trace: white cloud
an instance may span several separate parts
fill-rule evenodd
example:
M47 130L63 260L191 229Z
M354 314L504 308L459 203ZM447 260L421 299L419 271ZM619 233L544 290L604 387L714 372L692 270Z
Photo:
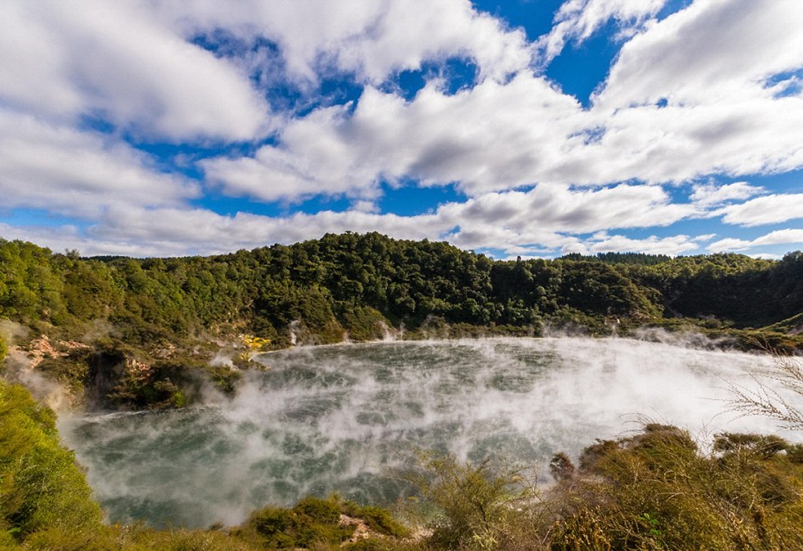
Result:
M803 229L785 229L783 230L777 230L758 238L754 242L754 244L759 245L796 244L803 244Z
M604 136L597 142L588 146L576 144L570 161L578 167L575 182L589 184L635 178L651 182L681 182L712 174L742 175L787 171L803 166L803 148L798 147L803 137L803 98L784 98L776 100L765 98L752 102L738 102L693 106L672 106L661 109L653 106L622 108L606 118ZM564 167L558 167L563 174L572 174Z
M559 93L542 80L524 74L505 84L489 81L454 95L445 95L433 85L426 86L411 103L397 96L367 88L352 115L346 106L322 109L303 119L290 122L281 136L281 146L265 146L251 159L212 159L202 163L211 179L220 182L230 194L246 193L265 200L316 193L370 193L380 179L416 178L428 186L458 181L460 188L472 194L518 187L535 183L552 164L563 163L565 136L582 130L585 121L575 100Z
M714 214L723 216L723 221L729 224L745 226L754 226L785 222L790 220L803 218L803 194L777 194L756 198L743 203L726 206L714 212Z
M479 65L481 76L500 80L529 66L533 52L523 31L507 29L500 20L474 10L469 0L350 0L344 3L325 0L275 0L271 1L247 0L234 3L209 2L204 0L182 0L163 3L158 7L164 18L183 26L185 34L211 31L221 27L243 38L265 37L279 44L290 75L299 79L316 82L322 65L331 65L343 71L355 72L359 79L375 84L385 81L390 74L407 69L418 69L424 60L442 60L448 57L469 57Z
M605 88L595 100L599 106L614 109L633 104L653 104L664 97L672 104L711 104L745 97L752 98L768 76L803 67L803 5L797 0L774 0L770 2L757 2L753 0L697 0L689 7L650 27L648 31L637 35L624 45L611 71Z
M567 0L555 14L554 25L550 33L539 40L542 58L539 63L546 65L561 52L567 41L574 40L581 44L612 19L616 21L621 28L621 33L628 36L657 14L666 3L666 0Z
M712 184L702 184L693 186L693 191L690 197L691 201L701 206L708 206L721 205L733 201L748 199L766 191L761 187L751 185L746 182L737 182L735 183L719 186Z
M803 165L803 95L779 96L763 82L773 72L803 66L803 34L791 29L803 27L803 9L783 0L769 8L759 3L744 4L743 0L699 0L689 8L645 29L625 45L605 86L589 111L533 73L522 72L508 82L486 81L452 96L443 93L432 82L411 101L368 87L353 112L339 107L320 110L302 120L290 121L281 134L279 148L265 147L252 159L209 160L203 166L230 194L247 194L264 200L287 199L318 193L373 196L379 179L414 178L429 186L455 182L470 195L547 183L599 186L634 180L650 183L684 182L715 174L734 176L795 170ZM757 28L749 28L749 44L740 43L740 33L755 20ZM747 187L732 187L721 193L747 193ZM708 39L716 42L709 48L701 47ZM663 66L664 56L671 60L669 69ZM669 99L666 107L656 104L663 98Z
M786 229L782 230L777 230L752 240L748 240L728 238L712 243L708 246L708 250L712 252L741 251L746 251L755 247L777 245L798 245L803 244L803 229Z
M657 226L666 226L695 214L696 210L689 205L673 204L665 190L657 186L633 186L623 185L595 190L573 190L555 185L538 187L528 192L511 192L485 195L462 204L451 204L441 208L438 212L449 213L455 222L464 219L472 223L480 221L521 231L529 229L547 229L554 232L589 233L610 228L627 228Z
M589 110L529 68L536 46L495 18L475 11L468 0L243 1L239 2L122 0L115 3L87 0L78 6L54 0L9 0L0 13L0 184L4 208L38 208L88 221L90 229L64 228L79 243L103 252L140 250L145 254L209 253L317 237L327 232L377 230L397 237L447 239L464 248L508 251L643 250L680 254L715 236L633 238L615 234L616 229L664 227L686 219L721 216L725 223L748 226L783 222L803 216L803 195L778 195L747 183L695 185L688 203L675 203L665 184L683 184L714 175L740 176L783 172L803 167L803 95L766 84L771 76L803 67L803 5L796 1L701 0L658 23L652 20L665 0L568 0L559 11L551 38L554 52L567 40L584 41L612 19L633 32ZM314 196L344 196L352 200L352 210L275 218L242 213L230 217L190 207L200 188L182 176L163 173L153 159L124 143L122 132L175 141L257 144L267 131L276 131L276 145L259 147L253 156L209 158L187 167L205 170L203 185L233 196L289 204ZM302 118L272 114L249 77L260 65L312 94L318 81L338 71L352 71L358 83L369 83L356 105L317 108ZM408 101L381 85L396 72L454 56L473 59L481 70L477 84L450 95L433 80ZM409 177L424 186L454 185L470 197L466 202L444 204L426 216L406 217L376 213L382 179L401 186ZM257 36L277 42L279 52L238 52L222 59L187 41L200 33L219 33L253 44ZM99 116L120 125L120 132L104 136L78 127L82 116ZM752 246L750 241L721 239L709 246ZM64 240L43 229L43 237L60 244Z
M327 233L380 231L398 238L415 239L438 236L441 225L432 215L401 217L394 215L380 215L357 211L337 212L325 211L311 215L299 213L288 217L275 218L245 213L227 216L203 209L124 209L111 213L87 232L87 244L93 247L96 239L100 244L138 242L146 253L161 256L168 254L212 254L257 247L278 242L291 243L320 237Z
M566 252L582 252L587 254L604 250L630 250L624 237L609 238L604 232L610 229L665 226L695 215L697 211L693 206L672 204L666 192L658 187L620 185L615 187L596 190L573 190L556 186L540 186L530 192L512 192L487 194L462 204L454 203L442 206L436 213L445 228L458 226L459 230L448 235L449 241L458 246L469 249L491 248L504 250L511 254L519 254L533 248ZM642 245L653 250L667 251L666 254L677 254L697 247L684 237L679 241L674 239L664 240L653 238L643 241ZM588 240L582 240L576 234L603 232Z
M267 104L251 86L247 75L225 60L217 59L209 52L190 44L170 28L156 20L146 4L124 1L111 3L98 0L87 0L78 4L56 0L10 0L4 3L0 19L0 98L7 104L40 116L55 117L72 123L84 115L99 115L125 128L150 137L197 140L204 139L242 140L257 137L269 129Z
M354 209L344 212L323 211L316 214L299 214L278 218L242 213L226 216L202 209L192 209L180 206L149 207L133 204L116 203L108 207L85 232L68 227L65 231L75 245L63 247L64 239L54 235L51 229L26 229L27 235L35 235L38 242L58 250L77 247L85 254L112 254L116 247L125 254L158 255L214 254L244 248L251 248L275 242L288 243L321 237L324 233L351 231L359 232L378 231L397 238L445 240L466 249L496 248L513 253L523 250L532 250L534 244L546 251L569 251L575 244L583 250L627 250L637 242L619 236L609 237L603 232L610 228L628 228L670 224L690 214L693 210L668 203L668 195L660 189L623 185L608 189L579 191L549 186L525 192L492 193L461 203L449 203L428 214L408 216L370 212L369 206L358 203ZM676 255L690 247L686 238L650 239L643 240L644 247ZM585 242L571 234L601 232Z
M660 238L654 235L644 239L634 239L619 235L609 235L605 232L581 243L587 254L593 254L607 252L639 252L649 254L661 254L674 256L698 250L699 246L694 239L687 235L679 235Z
M752 244L752 242L748 240L744 240L736 238L724 238L726 239L719 240L710 244L707 248L709 252L717 252L740 251L748 249Z
M90 219L100 216L111 206L132 207L179 205L190 199L198 196L200 191L197 185L180 177L161 173L156 167L149 167L150 159L143 154L125 145L99 135L44 123L32 117L0 110L0 194L3 208L38 208L62 215Z

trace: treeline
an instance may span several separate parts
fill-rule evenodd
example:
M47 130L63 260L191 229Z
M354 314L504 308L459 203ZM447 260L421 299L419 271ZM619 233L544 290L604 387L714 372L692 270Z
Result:
M76 252L57 254L29 243L0 240L0 316L28 326L74 334L88 331L88 324L106 321L129 343L151 343L161 338L170 340L206 333L245 332L270 338L285 338L293 321L325 342L341 340L345 331L356 341L378 336L378 323L415 330L437 319L449 324L522 327L573 321L594 331L603 331L607 320L641 323L665 319L714 320L739 328L761 328L803 312L803 252L790 253L781 261L758 260L734 254L671 258L660 256L610 253L593 257L568 256L555 260L497 261L438 242L394 240L376 233L345 233L288 246L278 245L220 256L160 259L80 258Z
M451 457L433 456L423 457L420 470L398 473L419 489L400 511L411 525L402 525L385 509L348 502L334 496L328 498L308 497L289 509L268 506L251 514L242 525L231 527L214 526L204 530L152 530L141 524L126 526L106 524L73 454L60 447L52 412L36 403L24 388L0 381L0 548L9 550L116 551L252 551L268 549L313 549L319 551L515 551L799 549L803 548L801 485L803 478L803 447L770 435L718 434L711 452L702 453L687 432L669 426L647 425L640 434L616 440L600 441L585 450L576 467L563 453L555 456L550 466L557 484L549 488L540 487L524 466L501 466L490 463L464 464Z
M593 256L585 255L578 253L572 253L562 256L561 259L566 260L575 260L598 261L613 264L624 264L647 265L651 266L669 261L673 258L667 255L662 255L628 252L625 253L611 252L606 253L599 253Z

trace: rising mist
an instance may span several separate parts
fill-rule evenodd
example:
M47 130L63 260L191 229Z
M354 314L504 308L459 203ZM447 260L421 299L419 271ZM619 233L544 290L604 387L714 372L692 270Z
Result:
M113 522L143 519L156 525L179 524L194 526L241 523L249 511L269 503L288 506L307 494L324 495L334 491L363 503L390 504L410 489L389 475L389 468L413 464L416 450L437 450L475 461L489 456L542 466L558 451L575 456L598 438L614 438L639 429L645 420L681 426L704 441L718 431L777 432L779 427L767 419L727 415L728 384L754 385L750 373L770 368L773 360L765 356L688 348L672 344L613 339L552 338L548 339L503 339L384 343L292 349L257 357L266 369L247 373L235 399L210 398L213 405L177 411L61 418L60 433L88 469L88 478Z

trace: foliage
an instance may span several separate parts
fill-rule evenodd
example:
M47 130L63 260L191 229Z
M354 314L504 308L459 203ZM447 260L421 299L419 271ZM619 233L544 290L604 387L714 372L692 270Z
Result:
M22 388L0 380L0 533L21 543L34 533L49 529L80 530L100 527L101 513L99 506L90 500L90 491L83 474L76 468L74 455L60 447L52 412L36 404L27 391Z
M59 255L25 242L0 240L0 315L33 327L54 327L74 336L88 331L88 324L106 320L127 345L150 346L161 341L180 342L204 331L215 333L241 327L254 338L270 340L290 333L292 322L299 322L310 336L327 343L342 339L345 332L354 340L378 338L382 324L416 329L434 315L451 324L532 326L549 320L567 308L599 320L614 316L642 322L676 316L687 318L713 317L742 326L767 326L799 314L803 307L803 254L790 252L780 263L731 254L675 258L627 253L604 253L591 258L572 254L557 260L497 261L441 243L394 240L376 233L345 233L287 246L279 245L207 258L195 257L179 259L80 258L75 254Z
M621 253L611 252L599 253L595 256L588 256L577 253L571 253L560 257L564 260L583 261L594 261L612 264L626 264L652 266L661 263L670 261L671 257L664 255L660 255L629 252Z
M583 451L578 468L562 453L551 462L557 483L547 491L527 493L527 499L509 499L520 480L514 472L494 472L485 462L478 465L463 464L450 457L426 462L421 506L425 510L435 508L434 532L422 543L424 549L473 549L577 551L676 550L800 549L803 545L800 523L803 519L803 450L775 436L727 434L717 436L711 454L702 454L688 433L675 427L651 424L632 437L597 442Z
M418 487L423 501L429 508L424 515L432 531L430 542L434 547L442 549L491 549L514 537L519 531L511 528L522 520L522 506L527 506L536 496L532 481L523 476L524 470L520 468L496 468L490 460L483 461L476 465L460 462L452 456L426 455L422 458L423 472L407 474L408 480Z
M342 501L340 505L342 513L351 517L360 519L365 522L369 529L379 534L400 538L408 537L410 533L408 529L397 521L387 509L373 506L362 506L350 501Z
M777 453L792 446L782 440L724 435L718 438L715 455L703 456L687 433L676 428L658 425L647 425L642 434L616 441L605 441L588 448L581 459L580 476L560 482L554 493L563 504L555 528L552 549L764 549L801 548L803 537L796 527L803 518L803 503L800 496L803 469L786 454Z
M120 257L81 258L75 251L60 255L26 242L0 240L0 316L56 339L79 340L92 345L88 357L66 357L42 366L56 378L68 383L78 395L83 387L104 407L144 407L177 404L187 397L186 378L154 372L138 386L105 354L109 348L124 349L126 358L153 364L160 360L194 358L210 341L236 343L248 334L247 351L282 348L293 342L301 344L372 340L384 337L389 327L404 328L405 336L539 334L546 327L594 335L625 334L642 325L686 326L718 338L733 338L746 348L759 341L791 351L803 346L799 315L803 308L803 253L791 253L778 262L731 254L671 258L647 255L607 253L591 257L571 255L555 260L498 261L442 243L391 239L377 233L357 234L349 232L286 246L280 245L210 257L132 259ZM229 392L232 378L219 371L210 374ZM164 349L177 349L175 355L163 354Z
M396 521L392 517L387 511L376 507L361 506L334 496L324 499L311 496L303 499L290 509L279 508L269 506L253 513L243 527L237 531L238 536L248 541L256 542L262 547L274 549L338 546L351 539L355 532L355 527L341 521L341 514L362 520L370 529L379 534L396 537L408 536L408 531Z

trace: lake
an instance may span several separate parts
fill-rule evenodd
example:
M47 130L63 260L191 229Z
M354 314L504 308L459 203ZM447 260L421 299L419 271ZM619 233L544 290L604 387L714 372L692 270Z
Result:
M768 368L773 361L768 357L624 339L555 338L551 339L495 339L357 344L292 349L256 357L265 369L247 372L236 397L230 400L210 393L207 405L172 411L62 417L58 425L65 443L74 450L111 522L144 521L150 525L200 527L217 522L236 525L252 510L269 503L286 506L309 494L326 495L334 491L362 503L388 505L411 490L392 473L413 464L420 450L435 450L476 462L492 455L505 461L542 466L544 484L549 480L546 464L557 451L575 457L597 438L615 438L638 430L644 421L681 425L703 441L718 431L778 432L766 418L737 418L727 413L727 383L754 385L747 372Z

